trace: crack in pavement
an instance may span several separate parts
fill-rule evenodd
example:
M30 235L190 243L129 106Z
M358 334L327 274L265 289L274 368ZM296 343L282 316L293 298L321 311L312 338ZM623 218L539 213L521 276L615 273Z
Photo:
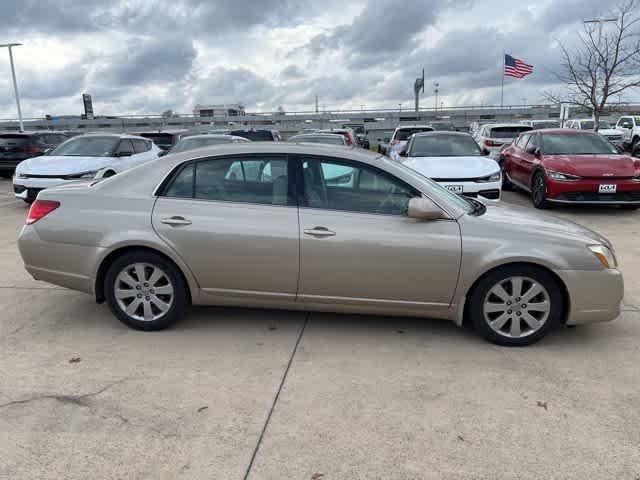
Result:
M88 400L103 393L113 387L128 380L128 377L111 383L94 392L80 395L53 394L39 395L24 399L11 401L0 405L0 408L10 407L9 406L25 404L36 401L47 399L51 399L65 404L69 404L89 408L91 406Z

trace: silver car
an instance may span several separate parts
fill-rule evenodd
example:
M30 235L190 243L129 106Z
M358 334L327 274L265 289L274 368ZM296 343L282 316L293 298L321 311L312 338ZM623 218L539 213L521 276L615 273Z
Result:
M619 315L624 283L611 245L605 238L578 225L503 205L490 205L456 195L401 164L365 150L281 143L251 143L205 148L166 157L101 181L92 181L43 190L32 207L19 239L19 248L27 270L34 278L91 294L100 302L106 301L115 316L129 326L144 330L161 330L181 317L190 303L444 318L461 325L469 324L490 341L504 345L525 345L537 341L558 325L612 320Z

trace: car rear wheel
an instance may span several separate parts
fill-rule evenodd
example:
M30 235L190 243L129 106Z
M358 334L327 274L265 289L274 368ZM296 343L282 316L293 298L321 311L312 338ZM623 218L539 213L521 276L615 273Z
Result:
M564 309L564 300L557 282L548 272L533 266L524 265L501 268L485 276L476 287L470 299L469 312L475 330L485 338L496 344L506 346L522 346L529 345L541 339L560 322Z
M543 173L539 172L534 175L532 182L532 186L531 191L532 201L535 208L542 209L547 208L548 206L546 191L546 181Z
M187 288L182 276L174 264L161 256L150 252L140 251L128 253L116 259L109 268L105 277L104 289L107 302L112 312L120 321L133 328L146 331L161 330L171 325L183 315L188 303Z

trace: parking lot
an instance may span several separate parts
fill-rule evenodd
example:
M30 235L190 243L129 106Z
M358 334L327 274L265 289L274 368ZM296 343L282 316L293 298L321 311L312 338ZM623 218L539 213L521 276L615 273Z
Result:
M517 349L499 348L445 321L223 308L193 308L186 320L164 332L146 333L129 330L89 296L34 281L24 270L15 244L28 207L13 198L10 180L0 180L0 338L0 478L15 479L105 478L340 479L612 478L637 480L640 476L640 265L640 213L610 208L557 208L548 213L576 221L605 234L615 245L627 287L622 316L614 322L561 329L534 346ZM532 207L526 194L506 192L503 201Z

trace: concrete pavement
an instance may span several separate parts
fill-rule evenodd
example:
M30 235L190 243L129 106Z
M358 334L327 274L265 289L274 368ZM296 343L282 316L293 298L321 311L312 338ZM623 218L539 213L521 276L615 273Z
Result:
M118 478L137 479L454 479L501 478L640 479L640 274L639 213L609 209L559 209L551 212L596 229L613 240L626 278L625 313L615 322L557 331L539 344L519 350L496 347L445 321L220 308L194 308L185 321L165 332L143 333L127 329L89 296L33 281L24 271L15 244L27 207L11 199L9 181L0 181L0 433L0 479ZM505 201L530 205L525 194L506 193Z

